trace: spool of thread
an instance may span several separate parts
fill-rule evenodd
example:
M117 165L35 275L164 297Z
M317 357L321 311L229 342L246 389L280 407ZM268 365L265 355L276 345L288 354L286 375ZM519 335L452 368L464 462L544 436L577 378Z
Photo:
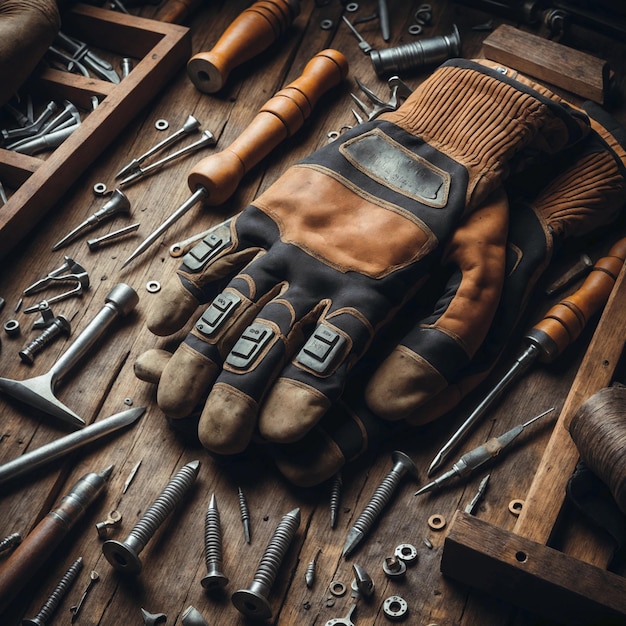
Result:
M579 452L581 460L607 485L621 511L626 515L626 387L609 387L599 391L581 405L571 420L569 432Z

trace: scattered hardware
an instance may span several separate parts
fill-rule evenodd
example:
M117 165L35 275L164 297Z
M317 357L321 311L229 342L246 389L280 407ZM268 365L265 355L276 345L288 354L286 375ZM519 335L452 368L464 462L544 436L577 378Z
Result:
M329 590L332 595L336 597L342 597L346 592L346 587L344 583L340 581L332 581L329 586Z
M399 545L395 548L394 555L405 563L410 564L414 563L418 558L418 553L416 547L411 544L405 543Z
M386 101L381 99L370 89L358 79L355 79L361 91L365 94L372 104L372 106L368 106L353 93L350 94L353 100L357 106L366 116L367 121L371 121L383 113L387 112L394 111L400 106L401 102L407 98L413 91L397 76L392 76L387 81L390 92L390 98ZM362 123L363 119L355 113L358 122Z
M430 4L424 4L419 6L414 15L414 23L409 26L408 32L412 35L418 35L422 34L424 26L429 25L432 21L432 8Z
M358 605L355 602L350 608L346 616L342 618L335 618L327 621L325 626L355 626L351 619Z
M110 218L119 214L129 214L131 206L127 196L119 189L115 189L110 198L101 209L97 211L72 230L59 241L53 245L52 250L55 251L73 241L86 232L91 230L102 222Z
M168 129L169 127L169 123L167 120L163 119L157 119L155 123L155 129L159 131L163 131Z
M312 588L314 584L316 576L316 568L317 560L322 550L321 548L318 548L315 557L311 560L307 566L305 573L305 581L307 588Z
M183 612L181 616L181 621L184 626L208 626L208 623L196 608L190 605Z
M351 587L353 591L352 598L359 598L363 597L368 598L373 595L375 586L371 577L364 568L355 563L353 565L354 578L351 584Z
M93 187L93 191L94 195L99 196L101 196L100 197L105 195L107 191L107 187L105 183L101 182L97 183L95 183Z
M406 573L407 566L404 560L400 559L394 555L395 556L386 557L383 562L383 570L386 575L390 578L399 578L403 577Z
M196 460L183 466L169 482L156 500L152 503L124 541L108 540L102 546L104 556L116 570L130 574L139 574L142 567L139 555L149 541L169 514L182 500L192 487L199 472L200 462Z
M365 537L399 485L401 478L408 473L413 477L417 479L417 468L411 459L405 453L395 450L392 454L393 467L377 488L370 500L350 530L343 549L343 556L347 557Z
M243 525L244 535L246 543L250 544L251 540L250 517L249 509L246 497L241 487L238 487L238 499L242 524Z
M228 583L228 579L222 572L222 534L220 516L216 501L215 494L212 494L207 510L205 518L205 531L204 535L205 561L207 573L201 580L201 586L209 591L222 588Z
M99 249L103 246L127 236L137 231L141 223L135 223L97 238L87 239L87 245L91 252Z
M71 333L71 326L69 320L65 317L61 315L54 319L50 325L37 337L26 345L18 354L23 362L29 365L33 365L35 355L49 345L54 339L63 335L69 336Z
M20 332L20 324L18 320L14 319L10 319L4 323L3 327L6 333L10 337L15 337L19 336Z
M520 515L524 505L524 501L519 499L515 499L510 501L508 508L509 512L516 516Z
M9 535L0 541L0 554L4 555L11 551L21 543L22 539L21 534L16 532Z
M151 613L142 608L141 609L142 617L144 626L155 626L159 624L164 624L167 620L167 615L164 613Z
M479 485L478 489L476 493L472 499L465 508L465 512L469 514L474 514L478 505L484 496L490 478L490 474L487 474L481 481Z
M428 524L431 529L437 531L441 530L445 527L447 523L445 517L439 514L435 514L430 516L428 520Z
M70 607L70 611L72 614L71 623L74 623L77 619L88 594L92 588L98 581L100 577L98 573L94 569L90 573L89 583L81 596L77 604Z
M383 603L383 611L385 616L392 621L403 619L408 614L408 604L402 597L395 595L393 596L387 597Z
M68 422L76 427L84 427L85 421L55 397L54 390L56 385L89 350L103 334L115 319L131 312L135 307L138 301L137 293L125 283L118 283L105 298L105 305L61 356L48 372L37 377L20 381L0 377L0 391L30 406Z
M244 615L258 619L265 619L271 617L272 611L267 597L275 580L276 575L289 546L295 535L300 523L300 509L296 508L283 516L267 546L256 571L253 580L248 587L234 592L231 598L233 605Z
M587 254L583 253L580 256L578 261L561 276L547 287L545 291L546 295L551 296L564 289L589 272L594 263Z
M67 594L83 567L83 560L80 556L70 567L60 580L56 587L35 617L23 621L27 624L35 624L38 626L43 626L49 622L54 612Z
M117 510L113 510L108 513L108 517L104 520L95 524L95 525L99 539L104 540L108 539L110 530L120 524L122 520L122 514Z
M330 499L330 525L333 530L336 527L341 497L341 493L343 484L341 472L338 472L332 479Z
M439 489L457 477L464 478L468 476L476 469L480 467L490 460L498 456L530 425L555 409L552 407L522 424L517 425L500 436L491 438L486 442L464 454L453 465L451 469L446 472L440 477L430 482L418 490L414 495L420 495L424 493Z

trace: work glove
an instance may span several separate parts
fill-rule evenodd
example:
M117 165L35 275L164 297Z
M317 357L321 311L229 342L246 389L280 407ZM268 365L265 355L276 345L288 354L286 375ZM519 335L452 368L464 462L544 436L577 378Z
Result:
M0 91L0 106L8 102L18 89L30 75L56 37L60 26L60 16L56 0L0 0L0 83L2 87Z
M174 419L189 416L210 390L197 427L200 440L207 449L223 455L244 451L256 431L263 440L286 443L302 439L341 395L348 371L362 358L376 335L440 264L444 249L462 223L472 222L472 214L480 208L476 224L485 240L476 243L483 269L476 274L487 277L473 292L494 289L489 299L470 298L489 317L499 301L498 276L508 212L499 188L510 169L519 167L532 152L556 153L578 142L589 131L588 118L531 81L512 79L501 72L472 61L458 60L445 63L415 91L397 111L357 127L289 169L231 223L228 237L210 237L187 254L175 277L164 286L158 306L151 308L147 325L154 334L167 336L181 329L201 304L211 303L169 361L161 352L150 351L139 358L134 369L139 378L158 383L157 403L166 415ZM488 326L476 315L484 335Z
M611 224L622 214L626 199L626 132L596 104L588 103L584 108L591 120L592 132L580 145L557 158L538 162L536 166L507 182L507 192L511 199L505 278L497 311L485 339L473 356L459 348L476 342L470 326L463 328L450 311L465 279L461 268L470 264L473 252L469 246L464 259L449 265L450 251L456 250L462 227L456 231L434 283L446 284L431 291L445 294L427 312L420 298L404 306L403 315L396 318L393 327L380 335L375 345L354 373L341 399L306 437L296 443L272 446L271 455L280 471L294 484L308 486L324 482L349 462L368 452L373 454L381 443L399 433L405 435L408 427L428 423L452 410L487 377L505 349L526 309L534 288L563 243Z

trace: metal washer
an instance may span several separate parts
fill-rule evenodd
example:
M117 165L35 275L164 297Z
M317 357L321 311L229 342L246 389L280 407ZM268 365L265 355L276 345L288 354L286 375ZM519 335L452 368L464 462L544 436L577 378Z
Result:
M343 582L339 581L332 581L329 586L329 590L332 595L336 597L342 597L346 592L346 586Z
M402 597L395 595L385 599L383 605L383 612L387 618L393 621L403 619L408 612L408 604Z
M161 285L158 281L154 280L152 280L147 282L146 286L146 290L150 293L156 293L161 290Z
M169 123L167 120L163 119L157 119L155 123L155 128L160 131L161 131L165 130L169 128Z
M418 553L416 547L411 544L405 543L397 546L394 553L396 557L405 563L409 564L415 561L418 557Z

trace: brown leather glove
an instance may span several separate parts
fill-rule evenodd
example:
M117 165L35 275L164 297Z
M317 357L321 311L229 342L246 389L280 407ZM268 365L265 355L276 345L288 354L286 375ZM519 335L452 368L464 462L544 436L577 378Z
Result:
M206 240L185 257L177 275L164 288L147 322L152 333L165 336L180 330L201 303L212 302L160 373L164 355L148 351L135 364L138 377L158 383L157 402L166 415L175 418L187 417L209 392L197 430L204 446L215 453L234 454L244 450L257 430L266 441L286 443L303 438L340 396L348 373L362 357L379 331L440 265L446 246L452 263L474 253L474 246L458 243L464 236L454 236L459 226L480 233L481 252L468 262L472 267L481 256L473 281L462 282L461 296L476 303L472 330L483 337L499 297L507 210L499 187L513 165L529 151L557 152L579 141L589 130L587 117L573 110L549 92L472 61L453 60L437 69L397 111L353 129L290 169L232 222L228 236ZM481 343L466 340L471 352Z
M375 450L385 439L412 425L425 424L451 410L488 375L502 353L525 309L533 289L557 251L566 240L579 237L615 221L622 213L626 199L626 132L597 105L590 103L584 107L591 119L592 132L586 140L566 154L534 168L508 183L507 191L513 199L511 203L505 278L498 309L486 337L473 357L459 348L474 342L470 325L464 328L456 322L463 315L449 316L455 306L449 304L462 283L461 270L472 258L471 244L466 249L465 261L459 259L448 269L444 264L432 283L444 282L446 287L433 289L435 294L446 293L428 313L416 299L406 305L402 315L372 349L355 372L340 402L335 405L312 432L295 444L273 446L271 452L280 471L293 483L304 486L316 485L331 477L346 463ZM451 242L451 249L463 252L462 237L464 229L460 228ZM365 403L362 380L368 380L367 397L371 406L388 419L379 418ZM406 325L409 329L397 349L393 348ZM453 326L458 335L450 339ZM473 235L467 230L467 244Z
M0 84L2 88L0 95L0 106L8 102L32 72L53 41L60 27L60 18L56 0L0 0Z

